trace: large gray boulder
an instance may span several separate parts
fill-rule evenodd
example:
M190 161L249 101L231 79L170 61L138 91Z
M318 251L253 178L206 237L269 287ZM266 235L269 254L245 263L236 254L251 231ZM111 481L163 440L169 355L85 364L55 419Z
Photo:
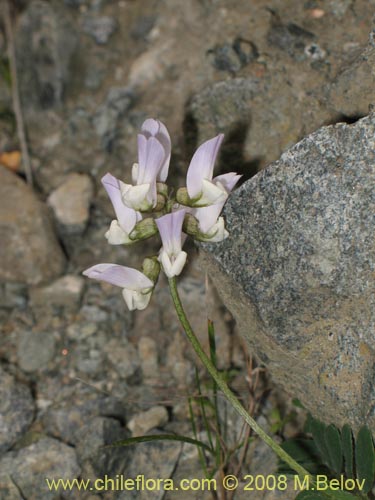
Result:
M221 244L202 245L202 258L225 303L235 316L241 333L248 340L251 350L268 367L273 378L287 388L290 394L298 398L318 418L338 424L349 423L356 427L366 422L375 431L375 206L375 113L351 125L343 123L321 128L284 153L281 158L247 182L232 195L225 208L226 224L231 235Z

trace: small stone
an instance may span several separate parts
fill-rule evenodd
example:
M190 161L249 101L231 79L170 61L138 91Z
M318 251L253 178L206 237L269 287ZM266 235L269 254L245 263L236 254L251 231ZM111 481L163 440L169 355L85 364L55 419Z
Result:
M307 45L304 50L306 55L314 61L316 61L323 60L326 56L326 51L319 46L318 44L314 43Z
M0 285L0 308L8 308L10 309L15 307L22 308L26 307L27 299L27 288L24 284L12 283L5 283Z
M144 377L155 377L158 372L158 355L156 342L150 337L142 336L138 343L138 352L140 360L142 370Z
M77 370L78 370L86 374L95 375L101 371L103 367L104 358L104 354L100 351L96 349L89 349L89 350L77 348L75 352L76 358L76 363L75 363Z
M130 462L125 472L125 476L131 478L135 478L141 471L145 478L170 478L175 470L180 457L182 447L180 443L167 441L160 441L156 442L146 443L133 447L133 454ZM162 500L165 496L165 491L162 489L153 491L138 491L136 498L140 500ZM118 496L119 500L129 500L129 492L124 491ZM174 497L180 499L180 493Z
M2 475L9 475L22 493L22 497L32 500L54 500L59 497L56 491L49 490L46 479L61 479L72 480L80 475L81 470L78 464L76 454L73 448L54 439L45 437L27 447L20 449L19 451L9 452L0 459L0 470Z
M92 180L88 175L73 173L68 175L64 182L55 190L51 194L48 199L48 203L54 211L57 220L64 230L71 234L78 234L83 232L89 219L89 210L91 201L94 193Z
M114 18L106 16L98 17L86 16L84 19L82 24L83 32L91 36L95 41L99 45L105 45L116 30L117 26L117 22Z
M26 431L33 420L35 408L33 399L30 390L26 385L18 383L13 377L5 372L0 367L0 454L10 448ZM0 467L0 477L2 472Z
M70 275L66 275L56 281L50 285L45 287L36 287L30 288L29 293L31 308L38 309L53 307L61 308L70 312L75 312L79 307L85 284L84 278L80 276Z
M109 360L114 367L118 374L122 377L126 379L134 375L139 368L140 364L139 358L137 350L133 345L129 343L124 346L123 341L119 342L117 339L113 339L107 343L105 347L105 351Z
M66 394L59 394L59 397L63 397L64 399L49 406L42 418L42 422L44 427L48 433L70 444L75 444L81 439L81 430L88 421L98 417L113 417L119 420L125 419L125 408L122 402L114 397L98 395L90 388L90 393L87 388L79 389L75 389L73 394L71 394L71 389L66 388Z
M18 176L4 168L0 168L0 281L18 282L33 285L48 281L62 273L65 263L65 258L54 233L46 208L38 199L35 194Z
M127 426L132 432L132 437L145 435L149 430L159 427L163 427L168 421L168 412L164 406L155 406L144 412L140 413L136 415L128 422Z
M67 334L68 338L72 340L77 341L83 340L95 334L98 330L98 325L93 322L89 323L73 323L68 326L67 330Z
M80 464L82 464L84 476L87 477L93 474L98 477L103 477L106 475L113 478L118 474L122 473L130 460L132 451L129 447L113 447L103 448L106 446L125 439L130 436L128 432L115 418L96 417L83 424L78 434L77 453Z
M45 369L53 358L55 354L55 340L52 334L48 332L32 331L25 331L21 333L18 345L17 353L18 363L21 369L26 372L32 372Z

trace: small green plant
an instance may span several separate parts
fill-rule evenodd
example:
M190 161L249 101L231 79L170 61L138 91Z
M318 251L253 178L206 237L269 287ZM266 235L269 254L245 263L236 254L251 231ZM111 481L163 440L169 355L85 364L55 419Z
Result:
M215 243L224 241L229 234L225 226L225 220L220 214L230 194L241 176L234 172L213 176L215 160L225 135L220 134L199 146L192 157L186 176L186 186L176 190L167 184L171 151L171 141L167 128L158 120L148 119L143 123L138 139L138 163L134 163L132 169L132 183L125 183L108 173L101 179L112 203L116 216L105 235L111 245L133 245L155 236L160 238L161 246L159 253L143 260L142 271L124 266L108 263L96 264L83 272L87 277L112 284L121 288L124 300L130 310L144 310L148 305L161 272L166 275L173 304L181 325L191 346L213 380L213 400L200 405L204 425L209 428L208 408L212 406L216 432L208 435L208 443L196 439L179 436L147 436L133 439L132 443L160 439L173 439L194 444L214 457L214 469L227 463L225 447L221 441L222 432L217 410L217 391L221 392L233 409L256 435L260 437L295 473L302 482L309 481L316 497L308 497L309 491L300 494L298 498L319 498L316 487L317 479L270 436L262 428L228 385L226 376L217 369L212 333L210 338L211 352L207 354L190 324L179 295L177 281L187 261L187 254L182 248L188 235L196 241ZM359 487L355 495L329 487L319 497L328 499L363 498L371 488L374 472L373 446L369 445L368 430L362 430L357 439L354 453L356 477L364 480L364 490ZM326 448L317 448L334 471L343 468L341 435L334 426L324 427L320 426L314 437L315 441Z
M290 455L316 478L320 476L325 477L328 484L334 487L339 486L340 490L331 493L332 498L342 499L359 498L369 498L375 481L375 453L373 437L370 429L366 426L361 426L355 438L351 428L348 424L344 425L341 430L332 424L327 425L315 418L309 413L304 429L308 437L288 440L282 444L283 449ZM323 492L305 490L297 496L297 500L318 500L326 497ZM280 460L278 472L282 474L292 474L293 470Z

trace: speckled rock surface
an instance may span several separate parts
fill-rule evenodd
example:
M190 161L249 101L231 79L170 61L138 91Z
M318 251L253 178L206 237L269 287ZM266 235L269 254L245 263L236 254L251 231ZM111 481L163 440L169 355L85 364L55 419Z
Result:
M225 209L226 221L231 236L220 245L204 245L203 258L225 302L237 319L239 328L259 357L269 368L274 379L280 382L318 417L338 423L351 422L355 427L365 422L375 429L375 396L373 384L374 360L375 247L374 242L375 218L375 115L373 114L351 125L341 123L320 129L304 139L282 155L280 159L246 183L232 196Z
M0 466L1 474L5 477L10 476L15 484L22 493L23 497L32 500L38 500L42 498L48 500L63 498L69 498L69 494L59 491L50 491L47 485L46 478L51 479L73 479L80 475L81 470L77 462L76 454L73 448L54 439L50 438L43 438L38 441L18 451L9 452L2 457L0 461Z
M27 386L16 381L11 375L0 369L0 454L10 448L26 431L30 425L34 417L34 409L35 407L31 392Z
M0 281L20 282L30 284L37 284L55 278L64 270L65 258L56 238L46 209L31 190L19 177L2 167L0 167Z

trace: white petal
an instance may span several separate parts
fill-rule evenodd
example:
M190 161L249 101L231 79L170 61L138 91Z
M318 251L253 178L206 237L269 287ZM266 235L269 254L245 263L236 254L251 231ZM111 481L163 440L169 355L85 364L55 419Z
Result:
M207 241L214 242L221 242L226 238L227 238L229 234L225 227L224 221L223 217L219 217L217 221L210 229L206 234Z
M125 205L135 210L139 210L146 211L152 209L157 200L149 200L150 184L143 184L134 186L121 182L120 184L122 196L123 201Z
M193 206L201 207L219 203L226 200L228 195L223 187L219 185L216 185L212 182L205 179L202 182L202 195Z
M138 163L134 163L132 167L132 180L133 184L137 184L138 175L139 167Z
M107 238L109 244L115 245L131 243L133 241L129 239L129 235L122 229L117 220L113 220L111 223L109 230L105 233L105 237Z
M146 292L142 292L134 291L124 288L122 292L124 300L130 311L136 310L144 310L149 304L152 293L152 289Z
M164 271L168 278L171 278L180 274L186 262L187 256L186 252L182 251L175 257L170 258L167 252L163 248L159 255L159 260L161 263Z

